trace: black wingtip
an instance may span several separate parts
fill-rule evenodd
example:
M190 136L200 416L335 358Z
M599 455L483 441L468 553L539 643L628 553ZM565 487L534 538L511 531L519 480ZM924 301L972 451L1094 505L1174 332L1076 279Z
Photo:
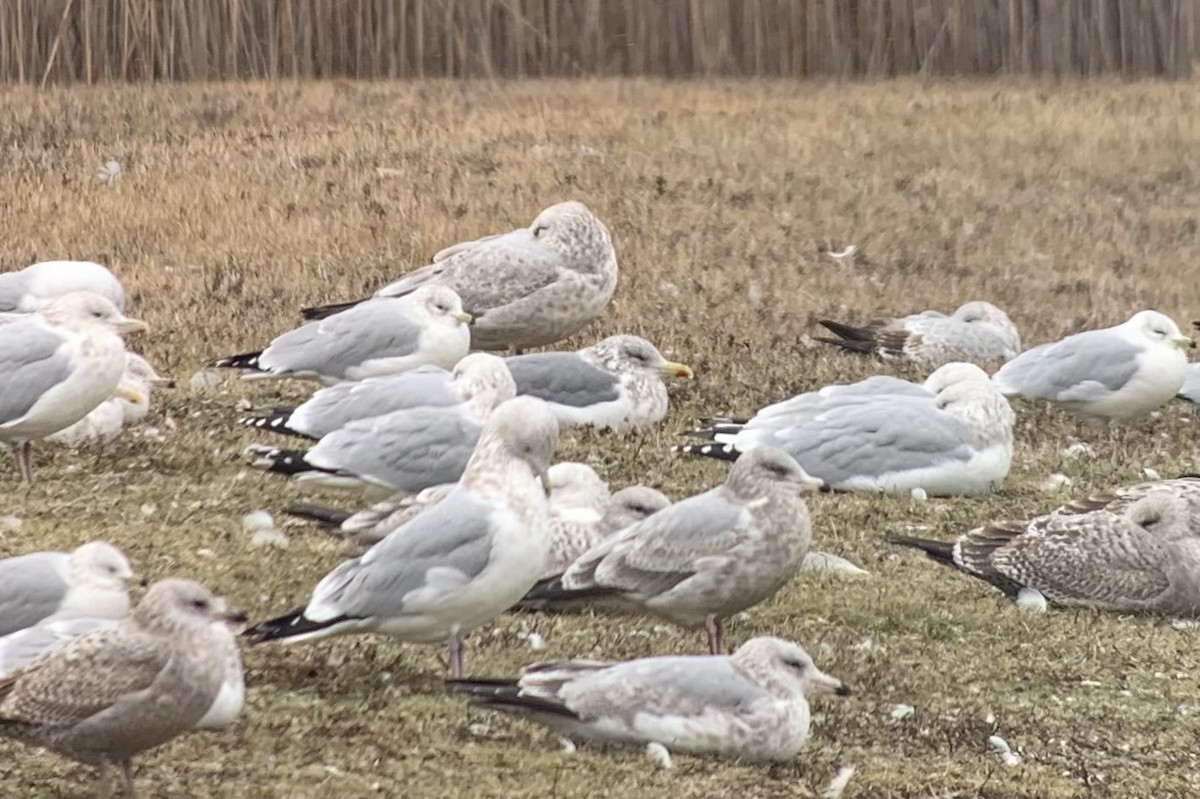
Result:
M277 640L282 640L322 630L340 623L348 618L344 616L322 622L313 621L304 617L304 608L299 608L291 612L262 622L244 631L241 635L252 645Z
M909 536L888 532L885 536L885 541L892 544L920 550L932 559L951 565L955 565L954 556L954 543Z
M815 340L835 346L844 351L859 354L873 354L875 346L873 342L865 340L842 339L838 339L826 337L815 337Z
M546 603L565 602L576 602L588 600L610 598L618 595L622 592L615 588L596 586L579 589L568 589L562 585L562 575L541 579L525 595L517 607L545 610Z
M317 505L302 503L297 503L288 506L283 510L286 514L316 522L323 527L332 528L337 528L353 514L352 512Z
M320 320L349 309L366 300L356 300L352 301L302 308L300 311L301 316L307 320Z
M216 359L210 362L209 366L220 368L234 368L261 371L259 365L259 361L262 351L252 351Z
M853 692L851 688L844 683L840 683L835 692L837 696L843 696L841 697L851 696Z
M252 459L251 465L270 473L291 476L315 471L333 473L328 470L318 468L307 462L304 451L259 446L254 445L246 449L246 456Z
M686 455L705 457L727 461L736 461L742 454L731 444L715 444L703 444L695 445L691 444L676 446L673 451Z
M850 341L869 341L872 337L871 331L867 328L857 327L826 319L822 319L817 321L821 326L832 332L843 340ZM829 343L842 343L842 342L834 340Z

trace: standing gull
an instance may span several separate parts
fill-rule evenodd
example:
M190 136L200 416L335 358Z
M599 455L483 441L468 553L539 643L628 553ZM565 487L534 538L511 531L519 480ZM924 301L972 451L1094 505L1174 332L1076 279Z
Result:
M321 320L309 323L279 336L265 349L219 359L212 366L243 369L243 379L282 378L286 377L318 379L328 384L399 373L428 364L450 369L468 352L470 337L467 325L471 318L463 309L459 296L445 286L427 286L403 297L373 299Z
M1020 354L1020 339L1018 330L1004 311L987 302L973 301L962 305L949 316L933 311L887 320L876 320L859 327L822 319L819 323L839 337L817 339L835 345L847 351L875 355L885 360L907 361L935 369L950 362L969 362L979 364L996 359L1010 360Z
M774 448L760 448L737 460L722 486L671 505L594 546L578 558L561 576L561 589L545 582L540 591L530 593L529 600L578 600L593 597L614 599L683 627L705 627L711 654L724 653L724 619L770 598L797 573L810 546L811 526L803 495L819 488L822 482L808 476L792 457Z
M451 676L461 678L464 668L463 636L513 606L543 573L548 555L550 533L546 475L558 441L558 424L542 401L521 396L503 403L490 417L461 479L444 500L399 528L360 557L342 563L319 582L305 607L255 626L249 633L256 641L296 642L349 633L383 633L416 643L448 642Z
M465 308L475 318L471 330L471 348L481 350L515 350L552 344L581 331L604 311L617 287L618 267L608 229L583 203L572 201L552 205L541 212L530 227L458 244L436 253L434 263L408 274L376 292L376 297L402 296L428 284L449 286L461 296ZM353 303L304 309L306 318L322 318L347 307Z
M307 453L253 445L248 450L258 467L331 487L367 489L370 494L415 493L435 485L457 481L472 454L486 419L498 404L515 396L515 386L503 359L483 353L475 353L463 359L454 371L466 399L457 405L412 408L354 422L325 436Z
M159 376L144 357L127 351L125 371L113 396L98 406L80 421L69 427L47 437L47 441L74 447L93 441L108 441L116 437L124 428L138 423L149 413L152 390L157 386L172 386L174 381Z
M33 264L17 272L0 273L0 313L32 313L43 309L63 295L74 292L85 291L97 294L109 300L118 311L125 311L125 294L120 281L104 265L86 261L46 261Z
M518 679L450 680L448 690L467 695L483 707L526 717L551 729L557 735L579 743L635 745L659 744L669 750L698 755L712 755L749 762L786 761L793 759L808 739L811 717L806 696L822 692L848 696L851 690L841 681L821 671L800 646L771 636L749 639L732 655L655 657L617 663L580 660L543 663L525 668Z
M965 533L952 543L898 535L889 536L891 542L923 550L930 558L990 583L1014 599L1036 592L1054 604L1127 613L1149 613L1173 616L1200 615L1200 537L1190 528L1190 503L1167 490L1149 493L1119 511L1104 509L1069 515L1050 514L1027 521L991 524Z
M992 378L996 386L1006 397L1022 396L1047 400L1060 405L1086 421L1102 423L1133 418L1147 414L1168 402L1182 389L1188 361L1182 349L1193 345L1170 318L1157 311L1140 311L1122 325L1075 334L1057 342L1033 347L1003 366Z
M64 294L38 313L4 324L0 338L0 390L0 440L10 446L23 481L33 481L32 442L71 426L113 395L124 373L126 358L121 334L147 329L143 322L125 317L107 299L87 291Z
M100 797L110 797L109 770L114 764L122 766L125 795L133 797L131 758L191 730L209 710L225 682L225 662L220 654L233 634L224 622L242 617L202 586L189 580L169 579L154 584L131 615L116 625L82 636L0 681L0 734L37 747L44 747L70 759L100 767Z
M668 407L668 396L663 377L692 378L694 373L687 365L666 360L650 342L637 336L620 335L607 338L593 346L576 352L548 352L512 357L506 360L517 385L517 392L538 397L548 402L564 426L586 425L619 432L653 425L665 418Z
M682 452L728 460L761 446L780 447L793 456L808 473L823 480L833 490L907 494L918 488L932 495L971 495L996 491L1011 468L1013 411L979 366L955 362L937 369L921 386L892 378L872 378L850 386L830 387L766 407L748 420L722 420L689 434L710 440L714 443L681 447Z
M47 619L86 616L115 619L125 617L129 608L128 585L137 579L125 556L110 544L94 540L70 552L38 552L0 560L0 636L5 636L33 626Z

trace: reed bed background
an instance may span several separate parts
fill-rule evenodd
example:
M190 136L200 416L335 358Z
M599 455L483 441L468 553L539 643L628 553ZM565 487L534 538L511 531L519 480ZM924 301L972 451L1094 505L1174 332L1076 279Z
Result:
M220 79L589 76L743 76L864 78L913 74L1090 76L1103 75L1189 77L1196 52L1200 0L6 0L0 4L0 80L21 83Z

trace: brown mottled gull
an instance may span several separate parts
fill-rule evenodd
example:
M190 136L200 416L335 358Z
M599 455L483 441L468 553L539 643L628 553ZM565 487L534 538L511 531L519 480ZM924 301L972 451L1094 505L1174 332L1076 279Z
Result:
M954 362L936 369L922 385L880 375L848 386L831 386L765 407L748 420L714 419L707 427L687 433L713 442L680 447L686 453L727 460L760 446L780 447L794 457L808 473L821 479L833 490L908 494L918 488L932 495L973 495L998 490L1011 467L1013 411L979 366Z
M551 729L557 735L580 743L632 745L658 744L670 750L697 755L711 755L751 762L792 760L808 739L811 719L807 696L823 692L847 696L851 690L841 681L821 671L799 645L769 636L748 640L733 655L654 657L618 663L579 660L544 663L525 668L518 679L453 680L447 684L450 691L467 695L483 707L526 717Z
M1200 615L1200 538L1190 527L1190 502L1168 491L1153 491L1120 510L1099 509L1083 513L1045 515L1026 521L994 524L972 530L950 543L893 534L890 541L922 550L933 559L988 582L1013 598L1035 590L1047 600L1060 605L1129 613L1149 613L1173 616Z
M1200 536L1200 476L1187 475L1176 478L1155 480L1119 487L1103 493L1072 501L1054 509L1051 513L1055 515L1063 515L1083 513L1101 509L1118 512L1123 511L1135 502L1152 493L1166 492L1188 503L1191 510L1189 521L1195 533Z
M737 460L722 486L675 503L585 551L562 575L560 588L545 583L527 599L576 601L590 596L617 600L684 627L705 627L711 654L724 653L724 619L770 598L799 571L811 540L810 518L803 495L820 487L822 481L809 477L794 459L780 450L762 447Z
M516 350L552 344L581 331L605 310L617 285L618 267L608 229L583 203L571 201L550 206L541 212L530 227L455 245L435 254L434 263L410 273L376 292L376 297L401 296L429 284L449 286L459 294L467 311L475 318L470 331L472 350ZM304 309L306 318L323 318L348 306L343 304Z
M297 642L350 633L380 633L419 643L448 641L452 676L462 676L464 665L463 636L513 606L543 573L548 553L550 529L545 475L557 445L559 425L541 400L519 396L500 405L489 418L461 479L443 500L392 533L361 556L344 562L320 581L305 607L255 626L248 634L257 641Z
M835 334L838 338L817 338L851 352L872 354L887 360L907 361L931 368L936 368L951 362L969 362L979 365L997 359L1009 360L1020 354L1020 339L1018 330L1004 311L988 302L974 301L963 304L949 316L935 311L928 311L899 318L872 321L862 326L853 326L829 320L819 320L820 324Z
M89 292L76 292L62 295L39 312L4 323L0 341L0 429L0 441L10 445L22 480L33 481L32 442L73 425L114 394L125 370L126 354L121 334L147 329L143 322L125 317L108 299Z
M400 373L425 365L451 368L468 353L470 336L467 325L471 318L463 309L461 299L450 288L429 285L404 297L373 299L321 320L309 323L279 336L265 349L217 359L212 366L243 369L243 379L288 378L318 379L329 384Z
M202 586L189 580L167 579L153 585L131 615L118 624L80 637L0 681L0 734L52 751L75 761L100 766L100 796L110 796L109 766L122 766L126 795L133 797L131 758L189 731L204 717L220 692L226 676L222 651L233 634L225 622L243 618Z

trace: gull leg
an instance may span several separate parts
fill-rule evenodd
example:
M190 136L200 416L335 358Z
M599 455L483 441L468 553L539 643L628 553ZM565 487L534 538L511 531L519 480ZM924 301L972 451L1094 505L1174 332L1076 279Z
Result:
M714 655L725 654L724 635L724 629L722 620L715 615L709 615L705 620L705 627L708 637L710 653Z
M31 451L31 442L22 441L20 442L14 442L9 445L18 470L20 480L26 482L33 482L33 475Z
M131 759L127 759L121 762L122 767L123 789L127 799L136 799L136 794L133 783L133 769Z
M97 799L111 799L112 793L112 785L110 775L109 763L105 760L101 760L98 768L97 789L96 795Z
M464 646L461 635L457 631L451 633L448 641L451 679L461 679L464 675Z

